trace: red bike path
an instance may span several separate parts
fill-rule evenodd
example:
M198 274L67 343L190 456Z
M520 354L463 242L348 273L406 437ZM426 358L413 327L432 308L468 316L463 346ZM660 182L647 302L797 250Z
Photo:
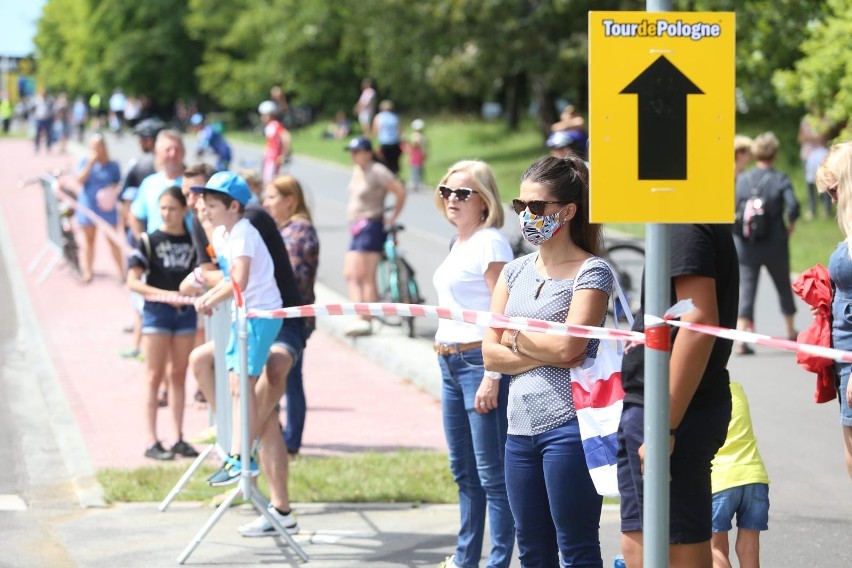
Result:
M49 356L95 469L131 467L155 463L143 456L146 440L143 411L143 363L119 358L119 352L129 346L130 337L121 330L132 321L129 294L115 276L116 271L103 235L98 235L95 256L95 279L84 285L69 268L60 265L40 284L36 282L39 270L29 274L26 269L48 241L43 196L39 185L20 188L18 182L57 168L69 170L77 160L70 155L35 155L29 140L0 141L0 213L10 235L18 266L8 268L18 271L24 280ZM308 409L302 452L306 455L343 454L368 450L382 451L399 448L445 450L439 401L364 357L350 345L320 330L312 334L305 352L304 378ZM191 398L196 386L191 376L187 379L187 403L183 430L188 438L208 425L208 411L195 408ZM158 412L158 430L164 443L173 439L167 407Z

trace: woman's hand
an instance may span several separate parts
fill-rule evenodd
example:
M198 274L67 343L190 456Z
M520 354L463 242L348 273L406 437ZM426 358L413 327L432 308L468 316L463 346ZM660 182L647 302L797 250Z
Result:
M202 295L195 300L194 306L197 313L205 315L212 315L212 308L209 304L210 294L209 292Z
M475 411L480 414L485 414L498 407L497 400L501 381L483 377L475 396Z

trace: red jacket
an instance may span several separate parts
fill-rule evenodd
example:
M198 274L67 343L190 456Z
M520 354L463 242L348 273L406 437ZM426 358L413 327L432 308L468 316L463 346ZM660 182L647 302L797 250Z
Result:
M792 284L793 291L812 307L818 310L811 325L797 336L798 342L827 347L831 347L831 327L832 317L831 304L833 293L833 286L827 268L819 263L802 273ZM833 360L797 351L797 363L806 370L817 374L815 397L815 403L828 402L836 397L835 377Z

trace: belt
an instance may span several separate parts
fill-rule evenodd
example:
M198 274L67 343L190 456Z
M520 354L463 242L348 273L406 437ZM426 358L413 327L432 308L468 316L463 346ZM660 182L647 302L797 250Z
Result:
M481 340L476 342L449 344L437 344L433 345L433 348L436 353L441 356L446 356L459 353L478 348L481 348L482 344Z

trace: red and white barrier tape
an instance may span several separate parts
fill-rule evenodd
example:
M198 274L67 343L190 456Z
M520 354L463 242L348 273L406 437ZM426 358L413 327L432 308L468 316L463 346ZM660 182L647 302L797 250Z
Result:
M565 335L594 339L619 340L640 343L645 343L645 333L609 328L561 323L522 317L513 317L481 311L455 309L437 306L384 303L344 303L340 304L314 304L270 310L247 310L246 317L262 319L370 315L379 317L388 316L419 317L459 321L483 327L509 329L558 335ZM645 318L647 324L662 321L670 325L717 337L791 351L798 351L816 355L837 361L852 362L852 352L814 345L748 332L670 319L673 314L682 315L687 306L679 304L669 310L665 319L649 316ZM193 304L194 297L174 295L147 296L145 300L182 304Z
M149 302L164 303L182 305L194 305L197 298L196 296L189 296L173 294L157 294L153 295L148 295L144 296L144 299Z

